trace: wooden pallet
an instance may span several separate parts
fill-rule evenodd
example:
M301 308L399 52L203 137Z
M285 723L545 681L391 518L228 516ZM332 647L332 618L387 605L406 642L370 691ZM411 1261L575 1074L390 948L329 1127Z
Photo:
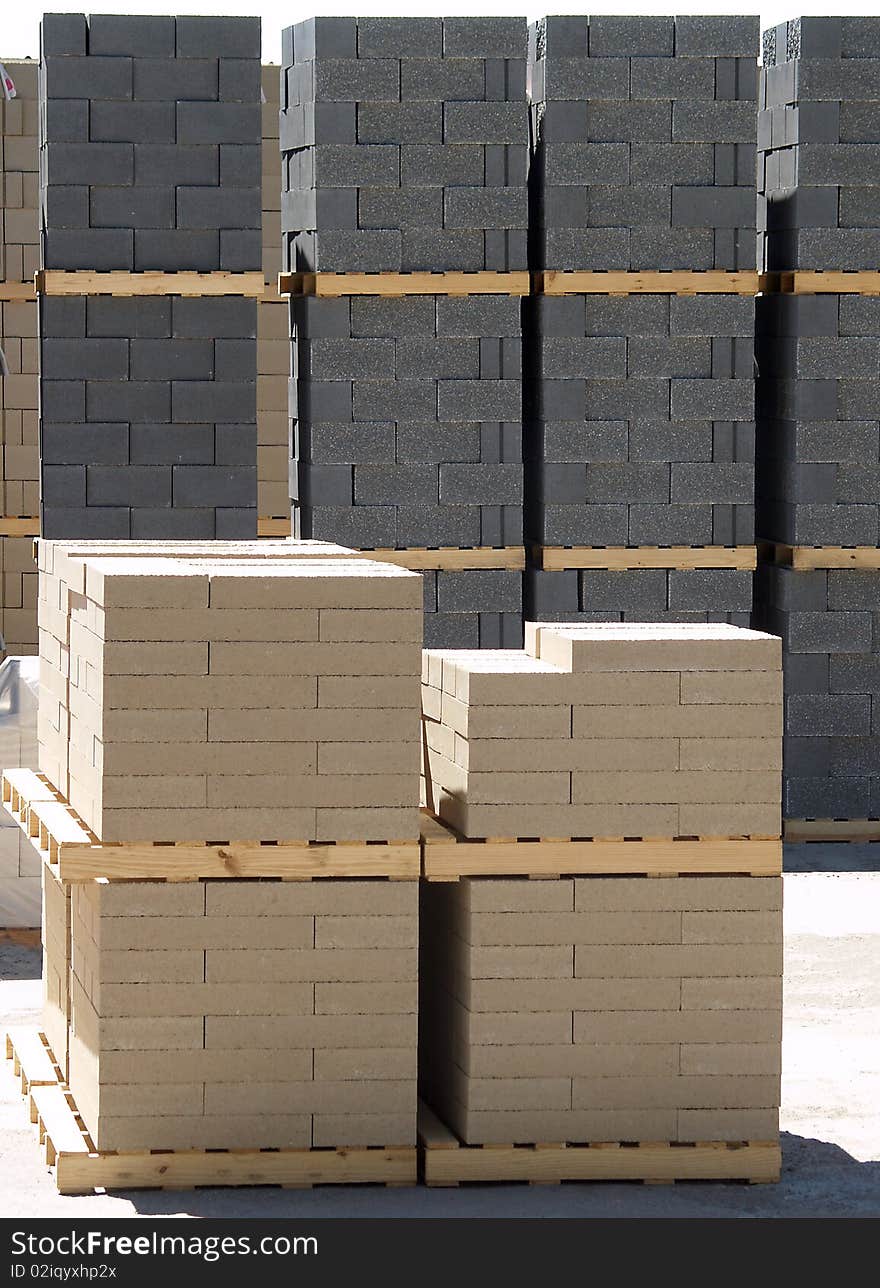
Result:
M0 536L19 537L26 537L39 536L40 528L40 517L20 516L1 516L0 521Z
M751 271L728 272L714 271L577 271L546 270L534 274L534 289L536 293L548 295L589 294L671 294L682 295L711 294L756 295L759 289L759 274Z
M76 271L41 270L35 275L36 291L47 296L111 295L116 296L161 296L172 295L196 297L233 295L257 298L264 296L265 282L262 272L205 272L182 271L172 272L150 271L141 272L80 270Z
M467 839L433 815L422 812L422 876L431 881L455 881L462 877L548 877L594 875L637 875L663 877L686 875L726 875L779 876L782 870L782 842L780 838L581 838L503 838Z
M298 881L319 878L370 878L417 879L420 867L420 843L417 839L381 842L239 841L224 843L191 842L177 843L146 842L102 843L44 776L25 769L5 770L2 780L3 805L28 836L54 874L66 883L99 879L192 881L208 878L275 878Z
M800 570L841 569L851 568L870 570L880 569L880 548L860 546L847 547L841 546L797 546L763 541L757 546L761 561Z
M721 547L569 547L534 547L533 553L536 565L543 570L600 569L628 570L641 569L672 569L683 570L706 569L725 569L754 570L757 564L756 546Z
M182 1190L198 1187L265 1185L300 1188L326 1184L362 1184L413 1185L417 1179L417 1151L411 1147L378 1147L298 1150L284 1149L104 1152L95 1150L44 1036L28 1030L16 1030L6 1035L6 1051L29 1105L31 1122L36 1123L47 1166L53 1169L57 1188L63 1194L85 1194L97 1189L159 1189Z
M379 548L366 548L356 552L367 558L396 565L413 571L438 570L462 571L481 569L502 569L520 571L525 569L525 551L523 546L513 547L451 547L429 548L410 547L401 549Z
M23 281L1 280L0 285L0 301L9 302L36 301L37 293L33 281Z
M871 296L880 294L880 271L813 271L800 270L769 275L773 280L772 290L788 294L854 294Z
M0 928L0 944L10 944L20 948L37 949L41 948L41 930L36 928L7 927L9 928Z
M471 1146L463 1144L426 1105L419 1105L419 1146L421 1178L428 1187L455 1186L464 1183L525 1182L534 1184L573 1181L641 1181L647 1183L705 1180L767 1183L779 1181L781 1165L780 1142L644 1142L548 1143Z
M446 271L442 272L316 273L281 273L278 279L278 290L281 295L339 298L346 296L375 295L389 297L413 295L497 295L528 296L531 289L529 272L475 271Z
M783 823L783 834L785 842L848 842L852 843L867 842L880 842L880 819L786 819Z
M257 537L262 538L285 538L291 536L291 522L290 517L260 516L257 521Z

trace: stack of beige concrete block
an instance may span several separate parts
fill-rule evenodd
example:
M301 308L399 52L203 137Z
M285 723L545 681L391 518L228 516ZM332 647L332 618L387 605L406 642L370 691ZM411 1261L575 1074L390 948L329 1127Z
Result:
M263 270L269 295L258 302L257 378L258 468L258 513L260 517L290 518L288 474L289 465L287 384L290 368L290 329L288 300L277 297L277 279L281 269L280 197L281 191L281 158L279 144L280 67L266 64L262 69L263 107L263 195L262 206Z
M134 555L99 543L93 555L75 544L41 543L40 602L41 698L39 720L40 767L102 841L397 840L418 837L419 759L419 671L422 622L421 579L415 573L356 557L330 545L324 558L316 542L299 555L296 542L248 552L248 544L221 551Z
M0 230L2 234L0 256L0 279L18 282L31 281L39 266L38 101L38 63L29 61L10 60L3 62L15 85L16 97L8 101L0 93Z
M421 899L422 1094L465 1143L770 1140L778 1133L782 987L781 878L705 877L642 878L590 877L546 881L478 879L426 886Z
M500 836L595 837L770 836L779 835L782 701L781 646L779 638L726 625L657 625L527 625L526 650L426 651L423 660L423 703L427 749L427 797L439 817L467 837Z
M415 1144L417 1085L417 881L290 882L224 880L186 883L133 882L73 884L68 908L61 884L47 872L45 903L44 1029L93 1142L100 1150L347 1147ZM70 950L64 949L68 916Z
M33 537L4 536L0 538L0 571L2 575L2 600L0 604L0 625L7 655L34 655L37 651L37 615L38 581L37 568L34 560Z
M35 516L39 511L38 382L38 318L36 301L11 300L0 302L0 342L11 374L0 379L0 418L2 427L2 504L4 517Z

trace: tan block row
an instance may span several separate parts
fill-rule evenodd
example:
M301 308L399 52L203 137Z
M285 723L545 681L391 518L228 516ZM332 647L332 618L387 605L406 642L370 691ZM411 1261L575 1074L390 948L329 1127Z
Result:
M261 839L335 841L379 841L416 839L419 834L418 806L361 808L306 807L285 809L268 807L242 808L168 809L160 808L101 809L96 801L81 793L78 784L71 778L69 796L74 807L105 842L222 840L228 842Z
M260 944L260 950L313 947L317 949L415 948L418 940L416 917L412 915L387 916L322 914L318 916L224 917L119 918L101 918L98 941L102 951L151 950L186 948L241 950Z
M97 1148L105 1150L132 1151L147 1149L303 1149L323 1147L414 1146L416 1141L416 1115L412 1114L326 1114L310 1115L247 1114L200 1116L165 1115L123 1116L102 1120L99 1133L91 1132Z
M774 1074L708 1075L665 1074L652 1072L642 1075L551 1077L473 1077L454 1069L450 1081L451 1095L470 1110L481 1111L548 1109L589 1109L640 1110L656 1108L683 1109L758 1109L779 1107L780 1079Z
M100 990L101 1013L104 1018L188 1016L202 1017L207 1014L219 1017L297 1015L415 1015L417 1008L417 984L413 973L414 959L410 956L408 974L396 982L389 982L380 975L365 983L356 980L336 983L258 981L191 984L102 984Z
M667 1109L538 1111L532 1112L468 1111L459 1106L450 1106L451 1124L463 1140L473 1143L495 1144L574 1141L591 1142L648 1141L769 1140L778 1135L779 1117L777 1108L755 1109L671 1110Z
M781 667L781 642L777 637L722 624L529 624L525 636L525 650L529 655L570 671L738 671L779 671Z
M584 877L538 882L523 879L503 880L462 879L453 890L454 901L473 913L504 913L585 911L632 912L663 910L694 911L782 911L782 879L778 877L666 877L659 879L639 877Z
M713 1048L717 1045L779 1044L781 1035L781 1015L774 1009L729 1012L660 1010L643 1011L543 1010L531 1011L521 1007L514 1011L494 1012L469 1010L459 1002L450 1001L449 1010L455 1040L470 1048L490 1047L498 1049L521 1046L542 1049L538 1044L581 1044L597 1050L656 1044ZM555 997L546 998L547 1005L557 1006Z
M170 1087L180 1083L243 1083L250 1079L267 1084L277 1079L280 1071L293 1083L387 1080L402 1081L416 1077L416 1048L411 1045L398 1049L324 1050L277 1048L258 1050L232 1049L220 1052L205 1049L153 1048L116 1050L102 1047L98 1071L102 1085L121 1086L164 1085Z

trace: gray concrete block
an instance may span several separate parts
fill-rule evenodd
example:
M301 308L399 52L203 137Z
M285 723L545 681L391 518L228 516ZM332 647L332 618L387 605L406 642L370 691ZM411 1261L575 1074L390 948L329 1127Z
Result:
M177 101L177 143L184 145L206 145L236 143L260 143L262 131L260 103L226 103Z
M127 380L129 373L129 342L124 339L78 339L44 338L41 345L41 369L47 378L59 380Z
M41 415L44 421L64 422L73 419L82 422L86 420L86 385L84 381L51 380L41 373L40 382L40 405ZM115 418L108 416L102 418L108 421Z
M416 104L362 103L357 105L357 144L399 145L404 144L439 144L443 142L443 104L426 102Z
M212 419L215 423L236 423L254 420L256 416L256 381L249 382L177 380L171 382L171 402L173 419L181 422L201 422Z
M219 339L214 342L214 371L227 380L253 380L257 378L257 348L256 341L252 339Z
M480 647L478 615L471 613L446 613L432 612L425 615L424 622L424 648L433 648L476 649Z
M357 56L361 58L380 57L405 58L436 58L442 56L442 18L412 18L383 16L379 17L360 17L357 21Z
M701 228L683 229L652 228L633 229L631 235L629 264L632 270L647 269L658 269L662 270L683 269L699 270L713 268L715 261L715 238L711 230Z
M130 459L127 455L124 460L103 461L100 457L82 456L90 463L125 464L128 460L135 465L213 464L215 449L215 429L213 424L135 424L130 429L124 425L126 446L130 446Z
M86 413L89 421L167 422L171 419L171 393L169 385L163 382L140 382L128 380L124 381L88 381L86 385Z
M296 455L316 465L327 464L393 464L395 460L395 426L393 422L378 423L370 422L356 424L317 422L307 428L305 442L300 441L295 444Z
M821 817L844 818L864 818L869 816L871 811L870 780L857 778L785 778L783 786L783 807L786 818Z
M628 181L625 177L621 182L679 185L712 185L715 181L715 160L713 146L708 143L632 143L630 150L630 167ZM600 178L596 181L608 182L610 178Z
M449 144L467 143L478 144L520 144L524 146L528 143L528 115L525 100L521 102L446 102L443 106L443 140Z
M443 188L373 188L360 190L357 194L357 223L360 228L387 228L416 229L428 227L440 228L443 221Z
M588 104L584 101L547 102L540 123L540 140L545 143L557 143L561 142L582 143L588 140Z
M129 427L127 423L91 425L79 423L55 423L44 421L42 426L41 443L41 460L44 467L48 465L80 465L84 463L123 465L129 462Z
M710 103L698 100L677 99L673 104L672 123L672 140L694 143L703 142L713 144L735 143L754 144L756 136L756 111L754 103L731 101L718 101Z
M254 58L259 59L261 55L261 28L259 18L247 17L225 17L178 16L176 20L176 53L178 58L198 58L209 54L213 57Z
M498 187L464 188L446 188L444 196L444 224L446 228L525 228L528 220L527 195L524 188L512 187Z
M130 373L133 380L163 380L178 379L211 380L214 376L214 344L211 340L147 339L133 339L130 343L131 354ZM94 343L111 345L114 341L96 341ZM118 341L114 343L128 347L129 341ZM224 374L223 369L217 374Z
M45 136L57 143L66 141L84 143L89 140L89 100L54 99L45 102Z
M171 102L95 102L90 103L89 137L91 142L176 143L175 122L175 104Z
M180 339L201 338L256 338L257 301L233 296L199 298L173 297L172 304L173 335Z
M143 466L137 465L111 466L88 464L86 471L86 483L87 503L91 505L171 507L171 466Z
M40 23L40 44L41 52L44 57L51 55L86 55L88 31L85 14L71 14L43 13Z
M485 98L487 102L499 101L514 102L526 102L526 58L504 59L489 58L484 60L485 74Z
M403 145L400 149L400 183L404 186L424 186L433 187L450 185L463 186L482 186L484 179L484 148L477 144L417 145ZM380 178L374 181L380 184L385 181ZM390 182L398 182L396 175Z
M521 382L514 380L484 381L454 380L440 380L437 386L437 398L438 414L441 420L512 421L522 416L522 391Z
M667 57L633 57L631 65L631 92L633 99L640 100L652 99L673 100L685 97L690 99L711 100L715 97L715 59L711 56L682 58Z
M54 465L44 464L41 469L41 501L44 506L74 508L86 505L86 468L84 464L64 465Z
M527 613L531 620L548 620L553 613L577 612L579 608L579 591L578 574L576 570L556 571L532 570L528 575L528 584L529 588Z
M459 17L443 17L443 57L494 58L525 58L527 49L527 25L524 18L499 16L495 17L465 16Z
M333 331L332 334L393 338L406 337L433 337L438 304L433 297L409 297L391 298L377 296L352 298L350 306L350 330ZM322 317L329 313L329 307L332 303L334 323L338 319L340 323L343 310L348 310L348 301L322 300L309 303L322 305ZM308 326L311 334L317 334L314 323L310 314Z
M393 548L397 545L396 530L396 509L392 506L349 506L345 507L317 507L306 511L308 535L314 539L331 541L356 548Z
M214 230L193 230L185 229L157 230L140 228L134 231L134 270L139 271L157 270L164 271L188 270L201 271L215 271L220 265L219 233Z
M326 230L317 237L317 252L312 263L303 266L315 271L359 272L386 271L402 271L402 236L398 230L376 230L355 232Z
M710 340L693 337L632 337L626 344L626 358L625 375L655 378L709 378L714 374L712 370Z
M438 499L438 473L435 466L426 464L387 465L357 465L354 469L354 504L377 505L417 505L436 506Z
M142 143L134 145L134 180L138 186L157 186L183 184L216 185L219 181L219 150L217 144L190 146ZM91 179L78 181L112 183L131 182L131 179L111 178L105 179ZM121 147L125 145L102 145Z
M755 215L755 195L746 188L731 187L725 188L701 188L691 187L672 187L672 223L674 227L718 227L723 228L754 227Z
M752 612L752 576L749 572L731 569L701 569L697 570L668 570L668 607L672 610L685 609L693 611L732 612Z
M353 501L353 470L351 464L313 465L299 462L291 466L291 483L296 482L296 499L306 506L350 506Z
M587 138L590 142L627 143L650 141L669 142L672 138L672 111L670 103L654 100L610 102L590 104Z
M400 64L397 59L329 59L316 61L314 68L314 93L316 101L349 102L381 102L392 103L400 101Z
M711 461L713 457L713 428L711 422L698 421L638 420L628 424L628 458L634 462L646 462Z
M630 504L628 511L627 531L624 540L620 544L637 545L709 545L712 539L712 509L710 505L685 504Z
M615 571L601 570L584 571L580 575L580 592L583 611L635 612L640 611L647 613L664 611L667 606L667 574L664 569Z
M437 385L430 381L389 380L354 381L352 388L352 407L354 420L429 420L435 418L437 407ZM341 417L327 417L332 420Z
M215 512L215 529L217 539L234 540L254 540L257 534L257 514L256 501L245 507L218 507Z
M542 266L564 270L593 269L601 271L611 269L627 271L630 263L630 235L627 229L602 229L546 228L540 240L539 256Z
M757 57L759 50L760 23L756 16L679 16L675 18L676 55L680 57L696 55Z
M880 740L876 737L856 737L836 736L830 738L831 758L831 778L851 776L879 778L880 774Z
M134 267L133 235L129 229L55 229L44 234L44 264L46 268L107 270L118 269L128 271Z
M462 572L440 571L437 577L437 593L438 611L467 613L486 612L521 612L522 598L522 573L505 570L471 570Z
M625 502L662 503L669 501L669 483L670 467L666 463L632 464L588 463L586 479L586 500L591 503Z
M790 653L785 658L785 689L787 693L803 693L826 694L830 691L830 658L819 654L806 655Z
M104 539L109 540L124 539L130 537L130 510L126 507L100 507L52 506L44 502L41 507L41 532L45 539L67 540Z
M588 422L566 421L549 422L543 425L541 439L537 440L537 452L547 462L578 463L609 461L625 462L628 458L628 422L622 421L592 421Z
M138 507L130 511L130 535L133 540L211 540L222 535L216 529L216 514L213 508L198 508L168 507L162 508Z
M438 428L437 422L399 422L396 427L396 459L400 462L432 462L436 464L454 461L464 462L480 460L480 443L482 426L471 422L445 423Z
M110 186L132 184L134 177L134 146L128 143L56 143L50 141L43 147L46 169L46 184L93 184Z
M567 463L545 463L539 465L538 484L541 505L575 505L585 503L587 487L587 466L582 461L573 466Z
M395 346L393 341L378 339L339 339L327 338L312 340L308 347L307 360L304 364L303 375L322 380L381 380L395 371Z
M143 56L139 53L131 58L133 81L132 97L139 102L157 101L173 103L184 96L197 100L216 100L218 96L218 60L202 55L204 56L185 59Z
M630 60L626 58L602 58L566 57L549 60L538 64L532 74L533 80L532 97L541 97L539 78L534 71L543 67L543 96L550 100L580 99L590 101L607 99L618 100L628 98Z
M727 464L698 462L694 463L674 462L671 466L671 500L679 502L745 504L752 504L754 499L754 469L749 463L733 463Z
M462 378L466 379L501 378L500 370L493 376L481 369L481 349L483 342L462 338L441 337L428 339L399 339L396 343L396 374L399 379L413 380L421 378ZM379 373L373 378L379 378L393 368L395 360L392 352L391 358L385 361L385 373ZM501 341L492 341L497 351Z
M589 22L589 45L590 57L620 56L625 57L671 57L675 51L675 19L670 16L653 17L625 15L591 16Z
M86 334L86 299L82 297L53 297L43 295L40 300L40 325L41 335L45 338L83 338ZM115 331L114 335L121 334Z
M132 63L130 58L121 57L83 56L72 55L63 57L45 56L42 65L43 83L47 98L106 100L123 100L132 98Z
M544 175L546 183L562 185L588 185L597 183L626 185L630 181L640 181L630 170L630 149L627 143L610 143L589 142L546 144L544 150ZM657 177L641 181L662 181Z
M615 505L592 505L543 506L537 517L538 532L537 537L543 544L617 546L628 544L627 527L627 506L623 504Z
M540 360L542 376L549 379L608 378L624 378L627 373L626 340L622 337L543 338L540 345Z
M590 225L599 226L620 224L630 228L646 226L664 226L668 228L671 222L671 187L659 185L639 184L624 188L611 186L594 186L589 189L588 211L585 219ZM547 217L545 205L545 217L548 223L557 221Z
M249 507L256 505L256 468L241 466L199 466L181 465L172 467L174 505L185 507L216 506Z
M219 68L218 100L224 102L260 102L262 93L261 66L259 59L251 58L221 57L218 64Z
M416 60L405 58L400 62L400 100L405 102L426 101L436 102L481 100L485 93L485 74L483 60L474 57L450 58L423 57Z
M520 464L440 464L439 471L439 497L442 504L459 505L521 505L523 500L523 472Z
M754 386L751 380L695 380L673 379L671 383L671 414L673 419L683 419L706 416L721 420L750 420L754 414Z
M225 144L219 146L220 166L220 188L252 187L260 188L262 180L262 163L261 150L256 144Z
M669 416L669 397L670 381L661 379L629 378L625 380L597 380L589 379L585 381L586 417L590 419L606 419L622 415L632 419L637 417L664 418Z
M152 188L130 187L79 189L72 190L86 195L88 219L92 227L135 229L139 228L170 229L175 226L175 210L174 189L170 187ZM49 227L63 226L53 209L49 216ZM49 192L54 196L54 189Z
M534 317L537 333L543 344L551 337L571 337L578 339L585 335L585 296L537 296L530 300L527 306Z
M786 731L792 735L811 736L851 735L868 735L871 731L871 700L869 695L815 695L793 694L786 699Z
M843 654L869 653L871 648L872 625L870 612L804 612L792 613L789 620L787 646L790 650L800 653Z
M584 334L591 335L633 336L666 335L669 331L670 302L675 302L676 298L663 295L648 296L633 295L616 298L612 297L594 296L586 298Z
M833 610L856 610L863 609L880 613L880 578L875 572L867 570L831 570L828 574L828 609Z
M478 506L456 505L444 505L438 506L429 504L411 505L402 504L397 506L397 540L401 546L477 546L484 544L481 540L481 512Z
M857 653L848 654L839 654L828 659L830 668L830 690L834 693L868 693L875 695L880 692L880 653ZM876 715L873 722L876 726Z

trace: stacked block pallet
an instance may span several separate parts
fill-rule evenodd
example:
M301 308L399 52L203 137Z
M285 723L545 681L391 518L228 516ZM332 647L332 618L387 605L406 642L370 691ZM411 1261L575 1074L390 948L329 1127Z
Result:
M42 532L51 537L255 537L257 502L257 323L255 298L263 293L261 214L262 162L260 26L256 19L171 17L47 15L41 29L41 190L43 255L40 370Z
M427 651L423 671L427 799L437 816L424 828L420 963L422 1134L425 1180L435 1186L477 1180L678 1179L705 1177L773 1180L779 1171L778 1115L781 1020L781 848L779 814L781 691L779 641L728 626L531 626L527 629L526 651Z
M7 652L16 654L36 653L36 574L29 536L35 529L31 516L38 514L39 466L38 443L38 321L33 276L39 266L38 96L36 63L12 60L4 64L17 89L15 99L0 98L0 280L0 345L10 374L0 377L0 449L3 455L0 476L0 634Z
M415 1180L416 1105L419 674L422 590L417 575L337 549L266 542L169 546L161 558L152 549L42 542L43 669L67 736L41 719L41 766L50 773L10 772L4 789L7 807L41 852L44 873L45 1035L57 1068L67 1122L45 1127L57 1165L58 1186L73 1192L99 1185L400 1182Z
M784 804L786 835L793 839L880 839L880 672L875 622L880 599L880 403L876 391L880 366L880 283L876 269L877 228L880 211L877 122L880 21L876 17L802 18L765 32L759 127L759 230L762 265L772 289L758 302L759 397L758 530L763 558L757 583L756 622L782 635L786 681Z
M525 86L527 35L523 18L320 19L290 27L283 35L281 138L282 164L282 256L292 299L291 490L293 533L383 552L395 549L424 571L426 642L450 647L496 647L521 642L523 543L521 297L529 292L526 238L528 125Z
M546 18L530 28L529 77L534 148L531 170L532 254L540 295L531 302L527 332L527 538L535 548L526 615L540 621L664 620L749 622L754 564L754 428L753 347L755 272L754 156L756 127L757 19L734 17L565 17Z

